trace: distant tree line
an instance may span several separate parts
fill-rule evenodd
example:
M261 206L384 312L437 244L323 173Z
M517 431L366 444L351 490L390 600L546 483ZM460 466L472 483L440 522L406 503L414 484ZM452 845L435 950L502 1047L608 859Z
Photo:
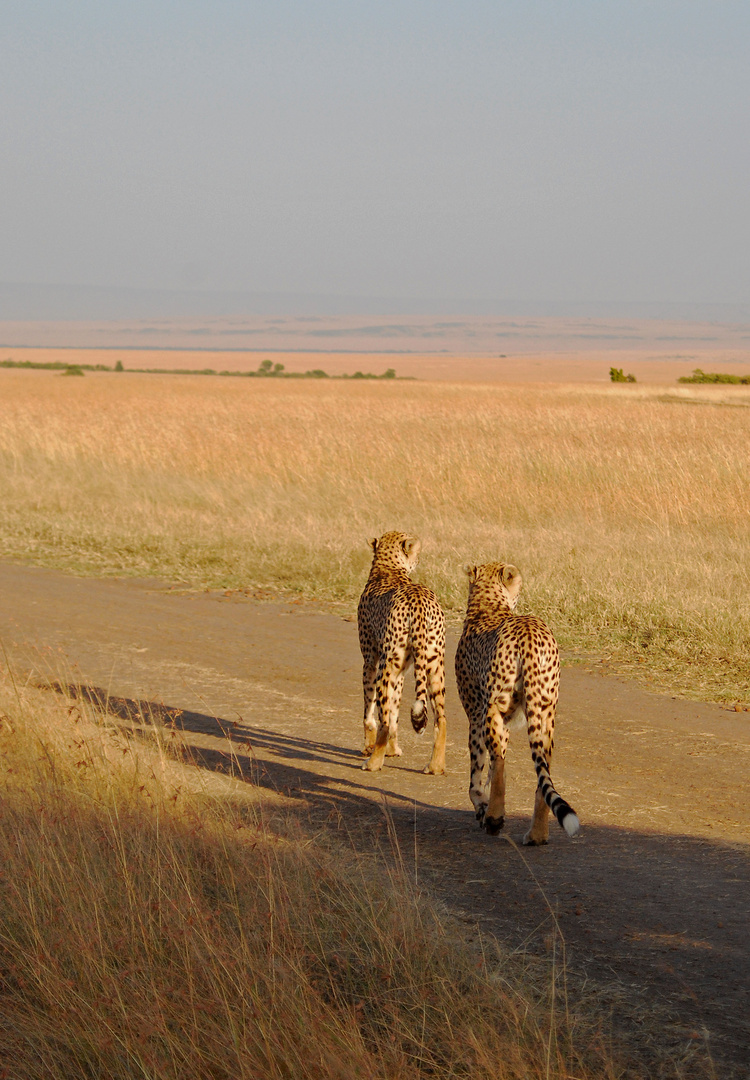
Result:
M719 373L706 373L699 368L695 368L691 376L682 376L677 380L681 383L724 384L742 384L746 385L750 384L750 374L744 376Z
M245 378L249 377L297 379L313 378L354 379L402 379L410 377L398 377L394 368L389 368L381 375L357 371L352 375L344 374L332 376L322 369L315 369L304 372L287 372L284 364L263 359L256 370L244 371L217 370L210 368L199 369L129 368L128 372L135 373L177 375L208 375ZM126 370L121 360L118 359L114 367L103 364L68 363L61 361L37 361L8 359L0 360L0 368L16 368L60 371L64 374L83 374L87 371L100 372L122 372Z

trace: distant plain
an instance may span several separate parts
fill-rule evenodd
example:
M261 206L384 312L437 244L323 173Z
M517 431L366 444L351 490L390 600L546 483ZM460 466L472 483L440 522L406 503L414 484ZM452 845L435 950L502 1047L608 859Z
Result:
M618 320L571 318L424 317L342 316L239 316L235 318L155 319L115 322L0 322L0 358L115 364L118 358L126 368L141 367L254 370L265 355L292 372L321 368L333 375L360 371L378 374L393 366L399 375L429 380L509 382L607 382L610 366L627 368L641 383L671 383L698 367L743 375L750 370L750 325L646 319Z

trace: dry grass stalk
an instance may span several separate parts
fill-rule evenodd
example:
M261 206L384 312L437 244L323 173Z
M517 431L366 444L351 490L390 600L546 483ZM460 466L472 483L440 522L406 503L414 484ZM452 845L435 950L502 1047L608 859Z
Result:
M586 1080L645 1075L638 1068L615 1065L600 1021L549 1007L559 995L556 982L540 994L523 966L498 952L490 958L466 948L429 902L415 891L396 860L373 861L307 833L293 820L266 821L261 804L225 779L182 764L162 748L140 744L105 722L86 703L14 687L2 676L0 690L0 1074L18 1080L91 1077L122 1078L366 1078L471 1077L477 1080Z

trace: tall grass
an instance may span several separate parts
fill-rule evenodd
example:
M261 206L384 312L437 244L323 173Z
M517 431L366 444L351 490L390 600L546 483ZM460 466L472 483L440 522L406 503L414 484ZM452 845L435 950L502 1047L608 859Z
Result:
M643 670L681 693L745 702L750 695L747 658L750 641L750 476L746 462L750 431L750 392L743 387L653 389L453 385L420 383L352 384L240 384L178 378L89 376L85 381L9 371L0 373L0 480L4 501L0 537L1 554L97 573L155 575L196 585L255 588L267 586L352 605L369 564L365 538L396 526L423 538L421 574L458 619L467 592L461 564L501 558L519 565L526 581L522 604L547 618L565 649L591 652Z
M567 1015L562 998L556 1013L548 1000L559 991L553 982L540 992L519 964L496 950L473 951L463 945L441 915L414 890L394 858L375 861L317 837L292 820L270 817L249 786L180 763L161 746L140 745L90 711L86 704L14 687L0 675L0 1075L18 1080L210 1078L232 1080L465 1077L475 1080L586 1080L645 1075L648 1070L614 1063L597 1018ZM663 1076L682 1075L665 1064Z

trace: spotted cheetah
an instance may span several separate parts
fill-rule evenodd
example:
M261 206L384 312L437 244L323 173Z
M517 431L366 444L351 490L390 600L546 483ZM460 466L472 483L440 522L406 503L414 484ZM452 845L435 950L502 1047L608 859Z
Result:
M372 771L381 770L385 756L401 756L397 734L398 715L406 670L413 661L416 687L416 700L411 710L412 725L417 734L423 733L427 723L427 699L429 694L434 720L434 742L431 760L423 772L437 774L445 773L446 719L444 709L445 687L445 618L435 595L427 586L410 581L410 575L417 566L421 545L419 539L397 531L392 531L369 541L373 554L371 571L358 605L358 630L363 662L364 713L364 753L370 758L363 768Z
M500 832L504 823L505 782L504 765L512 720L525 718L538 781L532 826L522 842L528 846L548 843L550 809L570 838L579 835L580 821L569 804L555 790L550 775L555 713L559 688L559 654L555 639L549 628L537 617L513 614L523 581L519 570L511 565L493 563L465 568L470 582L466 617L456 656L456 673L459 695L470 724L469 744L471 764L470 795L478 820L491 835ZM490 761L487 780L483 780L488 746Z

